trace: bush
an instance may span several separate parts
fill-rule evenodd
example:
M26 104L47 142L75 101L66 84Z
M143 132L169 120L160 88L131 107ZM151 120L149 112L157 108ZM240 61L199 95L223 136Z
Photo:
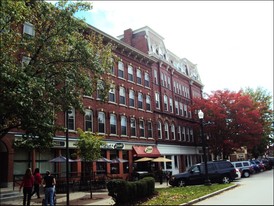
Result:
M153 177L146 177L142 179L134 182L130 182L123 180L117 180L119 179L112 180L107 183L108 193L109 197L110 195L116 203L129 203L129 202L137 200L141 198L147 197L153 194L155 189L155 181Z

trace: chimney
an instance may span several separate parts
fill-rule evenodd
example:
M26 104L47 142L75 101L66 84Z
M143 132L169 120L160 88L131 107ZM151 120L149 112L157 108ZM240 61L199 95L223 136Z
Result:
M132 39L133 33L132 29L128 29L124 31L124 40L123 41L131 46L132 46Z

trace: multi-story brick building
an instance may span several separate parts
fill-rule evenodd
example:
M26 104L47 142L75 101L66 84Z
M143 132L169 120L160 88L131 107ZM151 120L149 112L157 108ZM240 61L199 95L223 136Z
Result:
M126 179L133 172L133 168L138 168L144 169L144 165L134 162L141 157L154 157L163 156L170 158L173 162L160 163L164 170L172 171L173 174L183 171L191 165L201 160L201 149L198 143L198 136L192 127L197 123L192 120L192 114L189 109L193 97L201 97L203 87L195 64L184 58L180 58L165 48L163 38L149 27L144 27L135 31L128 29L117 39L91 26L91 30L104 37L104 42L110 42L116 46L114 52L118 58L109 74L102 76L102 83L106 77L110 77L112 84L109 94L109 100L105 103L100 102L100 96L96 93L91 96L84 96L85 115L75 110L71 109L67 122L64 113L58 114L58 121L64 125L68 122L69 134L69 154L74 154L76 149L74 144L77 140L77 127L85 131L90 130L104 136L105 146L102 150L102 156L111 159L119 158L127 161L115 163L109 163L93 162L93 170L98 174L115 174ZM13 183L13 175L22 175L27 167L39 167L42 173L49 169L54 172L65 171L65 164L53 164L48 161L61 154L66 156L66 140L65 133L61 132L57 133L53 140L55 144L51 151L42 153L34 151L30 153L20 149L13 149L13 139L22 137L22 132L15 131L10 133L0 141L1 163L1 168L7 168L6 172L1 172L1 183ZM82 169L81 162L72 162L70 166L70 172L80 174ZM158 163L151 163L148 169L159 169Z

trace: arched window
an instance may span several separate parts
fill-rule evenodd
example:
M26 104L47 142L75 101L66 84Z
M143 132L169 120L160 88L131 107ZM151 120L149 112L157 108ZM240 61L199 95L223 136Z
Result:
M110 85L109 96L109 101L112 102L116 102L115 87L115 85L113 84Z
M159 93L156 92L155 95L155 100L156 108L159 109L160 109L160 98Z
M169 127L167 122L165 122L165 137L168 141L169 139Z
M136 122L135 118L131 118L130 121L130 133L131 137L135 137L136 135Z
M93 114L92 110L88 109L86 109L85 112L85 120L84 125L85 131L91 131L92 133L93 129Z
M142 84L142 76L140 68L139 70L138 68L136 72L137 74L137 84Z
M145 85L146 87L150 87L150 81L149 74L147 73L145 73Z
M140 92L138 92L138 107L139 109L143 109L143 94Z
M125 105L126 103L125 88L124 87L120 87L119 92L120 100L119 98L120 102L118 103Z
M173 123L171 126L171 127L172 140L175 140L176 139L175 132L175 127Z
M149 138L153 138L152 131L153 131L152 128L152 123L153 122L149 121L147 123L147 137Z
M139 133L140 137L145 137L145 131L144 120L139 120Z
M127 118L124 116L122 116L121 119L121 135L127 135Z
M105 133L105 113L103 112L98 112L98 132L101 133Z
M162 139L162 126L160 121L158 121L157 126L158 135L158 139Z
M146 109L147 111L151 111L151 99L149 95L146 95Z
M114 114L110 114L110 134L117 134L117 122L116 115Z
M68 129L69 130L75 131L75 109L73 108L67 111L68 115L68 121L65 122L69 124L67 125L66 123L66 126Z
M129 90L129 106L131 107L135 107L135 92L133 90Z
M123 78L124 78L124 66L123 62L119 61L118 64L118 77Z
M168 98L165 94L164 96L164 110L167 111L168 111Z
M133 76L134 72L133 74L133 68L130 64L128 67L128 80L133 82L134 80L134 74Z

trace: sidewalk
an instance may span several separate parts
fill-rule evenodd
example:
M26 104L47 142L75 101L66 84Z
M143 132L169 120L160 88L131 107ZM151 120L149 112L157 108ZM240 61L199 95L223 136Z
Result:
M107 189L103 189L105 190L96 191L92 192L92 200L90 197L90 192L71 192L69 195L70 205L113 205L116 203L112 200L112 196L108 196L108 192ZM1 200L0 203L1 206L20 205L24 204L23 203L23 196L12 199L6 200ZM65 193L61 193L63 194L56 194L57 198L57 205L66 205L66 200L67 198ZM42 201L44 197L44 195L42 191L41 194L41 198L39 199L35 196L32 197L30 206L31 205L42 205ZM162 185L158 182L155 183L155 188L162 188L169 187L165 181ZM18 188L15 188L15 191L18 191Z

